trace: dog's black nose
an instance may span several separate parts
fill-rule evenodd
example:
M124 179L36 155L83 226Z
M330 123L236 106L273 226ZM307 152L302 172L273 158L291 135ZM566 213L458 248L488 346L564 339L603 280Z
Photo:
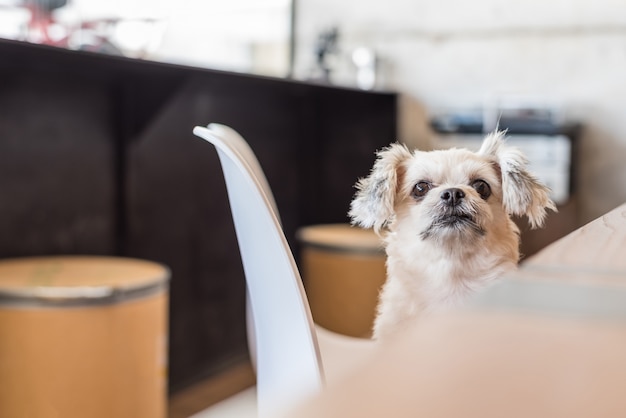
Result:
M448 206L455 206L460 203L461 200L465 197L465 193L461 189L457 188L452 188L444 190L441 194L440 197L444 204Z

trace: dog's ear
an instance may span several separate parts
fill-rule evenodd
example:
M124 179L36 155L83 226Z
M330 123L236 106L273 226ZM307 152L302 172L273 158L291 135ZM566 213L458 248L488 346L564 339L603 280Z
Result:
M395 198L402 174L402 163L410 158L411 154L405 145L394 143L378 152L376 160L369 176L358 181L356 185L357 192L351 204L349 215L352 220L352 224L359 225L366 228L373 228L377 232L391 220L394 215Z
M504 133L499 130L486 136L478 153L491 159L501 175L503 196L503 204L506 211L510 214L521 216L526 215L532 228L542 227L547 214L546 210L550 209L556 212L557 208L554 203L549 197L549 188L543 184L533 175L527 171L528 161L518 148L505 146Z

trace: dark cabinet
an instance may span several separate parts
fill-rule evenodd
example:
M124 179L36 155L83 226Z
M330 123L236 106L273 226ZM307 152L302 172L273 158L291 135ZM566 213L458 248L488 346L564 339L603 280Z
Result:
M346 215L356 179L367 174L374 160L374 151L396 140L396 94L377 93L76 52L0 40L0 228L0 258L44 254L113 254L159 261L171 267L170 302L170 389L176 390L245 357L247 353L245 337L245 285L221 171L214 148L192 134L192 127L218 121L233 127L246 138L260 160L276 198L286 234L297 255L296 229L303 225L347 221Z

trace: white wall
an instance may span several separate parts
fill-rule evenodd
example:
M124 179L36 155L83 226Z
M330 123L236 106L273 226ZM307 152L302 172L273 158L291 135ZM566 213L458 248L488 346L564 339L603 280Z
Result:
M296 75L304 79L312 66L312 50L317 32L333 25L339 26L341 54L336 58L334 79L338 84L354 85L354 69L348 56L354 48L362 45L375 49L381 61L381 87L401 92L399 140L425 148L432 144L426 118L441 109L481 107L486 97L511 93L539 97L561 104L566 119L583 123L584 128L580 138L576 180L581 223L596 217L626 201L626 56L626 0L376 0L296 0Z

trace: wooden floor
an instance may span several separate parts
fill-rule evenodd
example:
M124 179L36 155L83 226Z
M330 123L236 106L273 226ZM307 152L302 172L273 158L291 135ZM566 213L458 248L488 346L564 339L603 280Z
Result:
M255 377L253 369L249 361L235 366L211 378L196 384L184 390L174 394L169 398L168 409L168 418L186 418L205 409L210 406L255 384Z

